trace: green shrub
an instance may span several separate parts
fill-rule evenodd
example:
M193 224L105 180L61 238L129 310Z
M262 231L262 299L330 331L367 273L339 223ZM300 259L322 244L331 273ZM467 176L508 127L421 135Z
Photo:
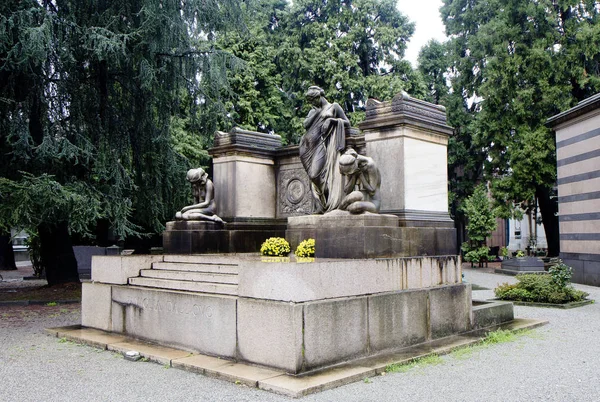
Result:
M494 257L489 256L490 249L485 245L474 249L470 249L468 243L465 242L461 247L464 253L464 260L473 263L477 263L488 260L494 260Z
M556 259L556 264L549 268L549 272L551 276L553 281L557 286L562 287L566 287L570 283L572 276L572 268L564 263L561 259Z
M298 245L298 246L295 251L295 255L298 257L314 257L315 253L315 240L311 238L304 240Z
M291 250L288 242L284 238L278 237L271 237L266 240L261 246L260 253L266 256L285 256L289 254Z
M525 252L521 250L517 250L515 256L518 258L525 257Z
M517 301L545 303L561 304L576 301L584 300L589 294L578 290L569 285L561 286L557 284L551 275L547 274L522 274L515 277L520 281L516 284L502 284L495 289L495 294L499 299Z

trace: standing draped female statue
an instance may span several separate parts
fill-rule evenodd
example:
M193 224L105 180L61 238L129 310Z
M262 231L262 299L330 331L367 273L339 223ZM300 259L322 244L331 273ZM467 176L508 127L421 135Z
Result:
M310 179L314 203L313 213L325 213L338 209L344 196L343 178L338 167L339 156L345 147L346 129L350 127L350 123L340 105L336 103L330 103L325 99L323 90L316 86L311 86L306 93L306 99L312 104L312 108L308 114L304 122L305 133L300 142L299 153L302 164Z

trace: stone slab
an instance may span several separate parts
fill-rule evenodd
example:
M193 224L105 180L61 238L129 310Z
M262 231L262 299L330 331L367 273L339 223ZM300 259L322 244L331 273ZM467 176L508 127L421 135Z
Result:
M369 316L368 325L370 353L425 342L428 336L427 303L427 291L422 290L405 291L381 295L369 296L368 311Z
M503 260L501 264L501 269L511 271L544 271L544 263L541 259L534 257L525 257L521 258L512 258Z
M472 328L472 315L471 284L455 285L443 286L431 289L429 294L430 304L429 312L430 326L430 335L431 339L435 339L467 331Z
M243 361L247 361L281 369L290 373L297 373L302 369L303 323L303 309L301 305L290 303L240 298L238 304L237 338L238 342L238 358Z
M236 298L227 296L216 296L161 290L115 286L112 295L113 304L112 309L113 331L151 340L170 346L183 348L204 354L234 357L236 353Z
M112 331L112 304L111 299L112 289L112 285L97 283L84 282L82 285L81 320L83 326L95 328L107 331Z
M472 309L473 313L473 329L483 328L514 320L514 314L513 303L509 302L495 301L473 301L473 305Z
M126 341L118 343L112 343L107 345L107 350L123 353L130 351L135 351L139 352L141 356L146 358L149 360L165 365L171 366L172 360L180 359L191 355L191 353L187 351L150 343L130 339Z
M283 371L278 371L266 368L230 362L212 369L210 368L205 368L205 375L216 378L224 379L232 382L244 384L251 387L257 387L259 381L265 380L284 375Z
M223 366L231 362L228 360L215 357L198 354L199 355L194 355L176 359L173 359L171 363L172 367L201 374L205 374L206 370L213 370L218 367Z
M266 263L254 260L245 261L239 275L238 296L245 297L272 300L299 302L390 292L412 288L422 288L462 282L460 257L454 256L438 256L436 257L376 259L364 260L333 260L317 259L312 263L286 262L276 262Z
M214 253L234 253L257 252L260 248L261 244L269 237L285 237L285 229L274 227L274 224L266 224L264 225L256 225L251 229L235 229L235 225L227 225L223 227L192 230L167 230L163 232L163 247L166 254L191 254Z
M297 376L281 374L276 376L277 371L241 364L202 355L190 355L185 351L178 351L151 344L138 342L126 336L126 341L110 345L109 350L117 351L121 353L131 350L136 350L148 358L173 367L200 373L208 371L210 375L231 381L238 381L254 385L261 389L278 393L293 397L299 397L330 389L382 373L389 364L404 363L434 353L440 355L462 347L477 343L487 332L502 329L513 331L533 329L548 323L548 321L529 319L516 319L510 322L465 333L361 359ZM77 334L77 329L88 330L77 326L50 328L45 331L51 334L67 332ZM86 338L73 336L73 340L87 344ZM105 332L91 329L93 333L112 335ZM254 380L266 376L263 380ZM225 368L221 373L220 367Z
M134 255L130 256L92 256L92 281L109 284L128 284L128 277L138 276L141 269L147 269L151 267L153 262L159 262L163 260L163 255Z
M299 377L286 376L284 375L262 380L258 382L258 388L296 398L304 396L313 393L320 392L353 382L359 381L375 375L375 371L369 368L350 364L345 365L333 368L314 375Z
M131 285L154 288L203 293L233 295L237 295L237 285L218 283L200 282L186 281L140 277L134 277L129 279L129 284Z
M57 334L58 338L64 338L73 341L79 342L102 349L107 349L109 344L117 343L126 340L125 336L95 329L82 327L83 328L69 330L68 328L65 330L59 330Z
M367 297L356 297L358 298L341 299L332 301L312 302L306 303L304 307L304 362L306 370L362 356L368 352L368 334Z

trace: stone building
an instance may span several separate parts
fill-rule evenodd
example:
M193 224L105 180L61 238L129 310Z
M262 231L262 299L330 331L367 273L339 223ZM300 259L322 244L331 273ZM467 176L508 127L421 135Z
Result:
M600 94L596 94L568 110L548 119L547 124L556 132L557 175L561 257L565 263L574 268L573 282L600 286Z

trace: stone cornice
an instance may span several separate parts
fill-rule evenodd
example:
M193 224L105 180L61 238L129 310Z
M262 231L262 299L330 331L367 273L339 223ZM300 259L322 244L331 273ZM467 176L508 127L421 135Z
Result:
M453 128L447 125L446 114L446 109L442 106L433 104L410 97L407 93L403 92L394 97L393 101L387 102L382 102L372 99L368 99L366 107L366 119L358 125L361 130L366 130L385 126L412 125L431 130L450 136L453 132Z
M234 127L231 131L227 133L219 131L215 132L214 144L213 148L209 149L210 156L218 156L230 154L245 154L262 157L273 157L275 151L281 147L281 138L279 135L256 132L242 129L238 127Z

